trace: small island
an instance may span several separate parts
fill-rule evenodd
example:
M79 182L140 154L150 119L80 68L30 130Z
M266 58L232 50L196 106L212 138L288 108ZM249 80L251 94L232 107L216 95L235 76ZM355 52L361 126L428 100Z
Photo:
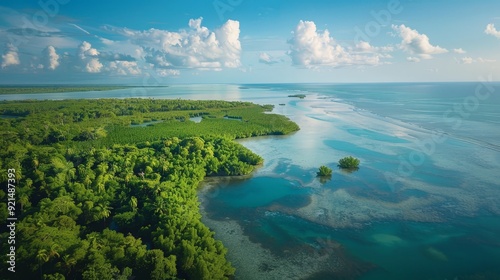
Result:
M317 172L317 176L320 177L327 177L332 175L332 169L324 165L319 167L319 171Z
M344 169L351 170L355 170L359 169L359 166L360 160L354 157L350 156L346 157L345 157L339 160L338 165L339 168Z
M292 95L288 95L288 97L296 97L302 99L303 99L307 96L304 94L296 94Z

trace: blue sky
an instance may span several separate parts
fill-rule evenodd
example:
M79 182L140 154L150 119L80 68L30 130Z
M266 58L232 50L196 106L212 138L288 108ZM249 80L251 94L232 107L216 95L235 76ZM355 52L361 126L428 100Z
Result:
M331 1L259 0L213 0L201 1L159 0L138 2L126 1L110 1L43 0L39 1L0 1L0 84L72 83L76 84L99 83L150 85L177 83L281 83L292 82L313 83L448 81L475 81L482 77L500 81L500 2L495 0L480 1L378 0Z

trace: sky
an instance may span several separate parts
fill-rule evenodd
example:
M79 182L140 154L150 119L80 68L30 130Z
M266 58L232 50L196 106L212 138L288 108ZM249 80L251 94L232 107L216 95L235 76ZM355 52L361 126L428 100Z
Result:
M338 1L314 0L308 1L286 0L169 0L133 1L58 0L18 1L0 0L0 84L123 84L153 86L180 83L354 83L377 82L422 82L500 80L500 0L473 1L461 0L366 0Z

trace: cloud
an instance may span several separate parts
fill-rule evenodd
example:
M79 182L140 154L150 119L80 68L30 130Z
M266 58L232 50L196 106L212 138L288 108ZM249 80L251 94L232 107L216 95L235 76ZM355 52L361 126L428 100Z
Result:
M38 29L26 27L22 28L15 28L7 29L6 32L11 34L14 35L26 37L63 37L63 36L62 32L58 31L43 31Z
M180 75L180 71L179 70L167 69L157 69L156 71L157 75L161 77L172 76L176 76Z
M91 35L91 33L79 26L75 24L71 23L68 24L74 27L88 35Z
M293 37L288 42L290 48L289 55L291 56L293 65L311 67L327 66L336 67L352 65L376 65L381 64L380 58L383 57L377 53L377 49L364 42L355 48L346 49L336 42L334 38L330 36L329 30L318 31L314 22L301 20L296 27L293 33Z
M87 63L85 67L85 71L89 73L100 73L103 66L97 58L91 58L89 62Z
M460 59L461 60L455 59L460 63L464 64L481 63L489 63L496 62L496 60L488 59L484 59L480 57L479 57L475 59L471 57L464 57Z
M424 34L421 34L417 31L406 26L403 24L398 26L396 25L392 25L392 29L398 33L402 40L399 46L401 49L411 54L411 55L415 55L422 59L431 59L432 55L444 53L449 51L439 46L433 46L430 42L428 36Z
M89 56L94 57L98 56L100 54L98 50L94 48L93 49L90 43L86 41L83 41L81 45L79 47L79 52L78 54L81 59L84 59Z
M192 19L188 22L189 29L184 29L177 32L152 28L148 30L140 31L123 28L124 29L109 27L107 28L126 37L133 44L140 48L145 60L155 66L153 67L174 69L191 68L209 70L219 70L222 68L235 68L240 66L241 44L239 40L240 29L238 21L229 20L223 24L220 28L211 31L206 27L202 26L202 18Z
M407 57L406 60L410 62L419 62L421 61L420 58L414 57Z
M0 7L0 45L7 43L12 43L18 48L20 54L29 53L33 54L42 52L49 45L58 48L75 48L80 41L70 37L70 35L64 31L64 27L68 27L66 23L62 24L59 20L49 20L46 24L42 24L33 18L33 13L23 13L4 7ZM28 61L22 56L22 61Z
M367 42L363 41L359 41L355 46L353 49L355 51L361 53L376 53L387 52L391 52L395 49L391 46L377 47L375 47L371 45Z
M467 52L461 48L457 48L459 49L453 49L453 52L459 54L464 54Z
M97 49L93 48L92 47L90 43L86 41L83 41L79 47L78 50L78 57L80 58L81 62L84 66L82 70L88 73L99 73L103 67L103 64L100 62L98 57L100 53Z
M52 46L48 46L44 51L46 62L45 66L47 69L54 70L59 66L59 56L56 52L55 48Z
M495 37L500 39L500 31L499 31L495 28L494 24L491 23L487 25L485 30L484 31L486 34L491 35Z
M138 66L136 61L114 61L110 62L108 67L111 72L115 74L124 76L129 75L140 75L142 72L140 68Z
M280 62L278 60L267 53L263 52L259 54L259 62L262 63L269 65L275 64Z
M3 68L14 65L19 65L20 61L18 53L18 49L13 45L9 43L6 47L7 48L3 55L2 56L2 60L1 67Z

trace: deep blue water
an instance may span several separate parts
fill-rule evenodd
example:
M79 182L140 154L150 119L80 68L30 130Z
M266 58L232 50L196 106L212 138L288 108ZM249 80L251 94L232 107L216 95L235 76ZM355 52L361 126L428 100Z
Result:
M188 85L176 85L159 89L118 90L105 92L48 94L1 96L0 99L118 98L130 97L241 100L275 105L275 113L283 114L299 124L301 130L291 135L244 139L239 142L265 158L265 164L249 178L221 182L215 187L201 194L206 218L214 222L230 219L239 223L250 240L270 250L279 257L286 258L285 253L319 251L336 256L343 264L343 270L332 271L327 268L309 279L500 279L500 175L500 83L465 83L338 84ZM360 170L350 173L337 169L337 161L348 154L361 159ZM335 169L331 179L320 180L314 175L321 164ZM290 98L289 94L306 94L306 99ZM255 279L250 275L242 275L237 273L237 279ZM341 244L333 249L325 244ZM229 251L242 249L229 247Z

